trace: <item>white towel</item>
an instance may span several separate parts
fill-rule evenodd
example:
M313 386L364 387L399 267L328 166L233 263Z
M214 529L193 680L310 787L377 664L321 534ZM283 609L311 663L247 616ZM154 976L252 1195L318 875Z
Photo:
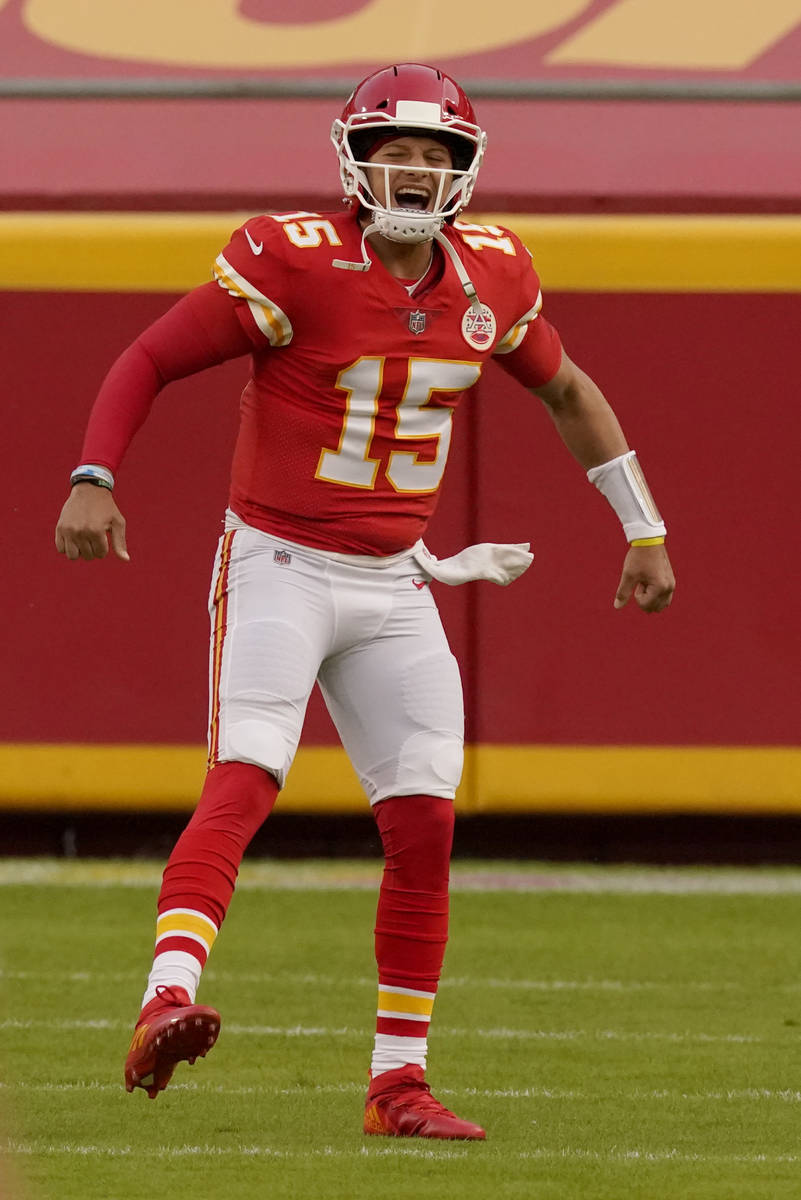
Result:
M510 544L483 543L470 546L450 557L439 560L421 542L413 555L421 568L435 580L450 585L458 585L475 580L487 580L505 587L525 572L533 561L533 554L529 551L530 543Z

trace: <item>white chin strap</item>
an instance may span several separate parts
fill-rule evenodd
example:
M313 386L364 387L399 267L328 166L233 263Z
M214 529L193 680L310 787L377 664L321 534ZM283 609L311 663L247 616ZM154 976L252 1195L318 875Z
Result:
M457 252L448 239L441 231L443 219L431 216L428 220L439 223L427 237L395 237L389 239L396 241L419 242L433 238L443 249L450 259L472 308L478 315L482 315L482 306L474 286ZM375 232L390 237L381 226L380 219L384 214L375 214L375 220L364 229L361 241L362 261L332 259L332 266L342 269L366 272L372 267L372 261L367 252L366 243L369 236ZM394 215L388 212L388 218Z
M373 214L375 228L383 236L390 240L408 244L414 244L429 240L442 228L444 218L435 214L379 210Z

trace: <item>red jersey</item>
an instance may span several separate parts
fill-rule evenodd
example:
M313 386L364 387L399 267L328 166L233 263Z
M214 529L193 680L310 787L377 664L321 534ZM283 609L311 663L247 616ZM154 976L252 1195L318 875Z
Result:
M450 446L454 411L491 356L529 387L547 382L558 369L562 351L556 331L540 316L540 285L528 251L511 231L457 222L443 231L462 261L481 301L481 313L471 306L451 261L435 242L432 268L412 293L374 257L367 272L347 268L362 261L362 231L353 212L325 214L297 213L254 217L236 231L215 265L216 281L232 295L239 320L254 344L252 377L242 396L240 428L233 461L230 506L249 525L322 550L386 556L414 545L433 513Z

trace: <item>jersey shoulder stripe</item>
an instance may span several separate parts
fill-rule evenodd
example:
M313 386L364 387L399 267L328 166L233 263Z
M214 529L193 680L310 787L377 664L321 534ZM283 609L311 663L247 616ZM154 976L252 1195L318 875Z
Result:
M281 307L256 288L229 263L223 254L219 254L215 262L213 272L215 278L221 287L235 297L245 300L258 327L274 348L288 345L292 341L293 330L290 320Z
M493 354L506 354L516 349L522 341L528 326L538 315L542 307L542 293L540 289L535 303L512 327L500 340L494 350Z

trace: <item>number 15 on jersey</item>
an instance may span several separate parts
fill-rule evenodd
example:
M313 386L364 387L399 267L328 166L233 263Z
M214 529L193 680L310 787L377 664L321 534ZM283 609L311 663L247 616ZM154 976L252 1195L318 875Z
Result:
M437 444L434 460L421 462L419 452L397 449L391 450L386 463L386 479L398 493L428 493L436 491L441 481L450 447L453 410L450 406L433 406L429 403L434 392L461 393L476 383L481 373L482 363L429 359L411 359L409 363L405 388L396 409L394 440L400 447L405 439L429 439ZM337 450L323 449L315 478L347 486L370 489L375 487L382 459L370 457L382 389L385 359L381 357L362 357L338 375L336 387L347 394L345 412Z

